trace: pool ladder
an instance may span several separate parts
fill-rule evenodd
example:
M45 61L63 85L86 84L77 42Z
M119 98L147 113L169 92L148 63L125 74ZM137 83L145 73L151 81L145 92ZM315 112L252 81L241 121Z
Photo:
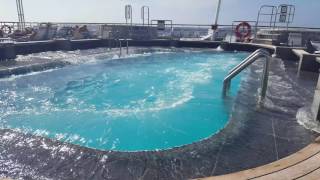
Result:
M122 55L122 42L119 38L118 40L119 44L119 57L123 56ZM127 38L126 40L126 53L128 56L129 52L129 42Z
M223 96L226 97L227 93L227 92L230 88L231 84L231 80L241 72L254 62L262 57L265 57L264 65L263 70L261 85L260 99L259 100L260 102L264 100L265 98L268 85L269 71L269 66L271 58L271 55L267 50L263 49L258 49L249 56L239 64L230 71L224 80L223 85Z

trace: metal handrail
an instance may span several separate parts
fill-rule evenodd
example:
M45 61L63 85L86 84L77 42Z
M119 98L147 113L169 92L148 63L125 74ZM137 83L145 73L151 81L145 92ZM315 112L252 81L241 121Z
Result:
M265 57L266 59L265 64L264 62L263 75L261 85L261 94L260 96L262 101L265 98L268 85L269 67L271 57L270 53L266 50L262 49L259 49L253 53L232 70L230 72L226 78L224 79L223 86L223 95L226 96L231 84L231 80L241 72L258 59L262 57Z
M239 64L228 72L228 74L231 74L232 73L241 66L248 60L250 59L255 55L266 50L262 49L259 49L255 51L251 54Z

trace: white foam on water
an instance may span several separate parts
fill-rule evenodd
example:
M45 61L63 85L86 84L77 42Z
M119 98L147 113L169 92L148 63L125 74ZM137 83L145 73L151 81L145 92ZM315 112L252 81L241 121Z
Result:
M315 119L309 107L304 107L299 109L296 116L298 123L306 128L316 132L320 133L320 122L316 120Z
M219 45L216 49L216 51L224 51L224 49L220 46Z
M142 56L149 56L153 54L159 54L170 53L174 52L174 49L168 49L146 48L129 48L129 54L127 54L123 51L120 57L120 52L118 48L111 49L105 48L98 48L94 49L85 50L65 51L54 51L37 53L26 55L19 55L16 60L19 61L31 61L36 59L39 60L54 61L56 60L60 61L64 61L74 65L88 63L96 63L96 62L114 59L132 58ZM153 52L146 52L151 50Z
M156 94L153 91L152 87L145 92L149 94L147 98L142 99L131 102L132 105L128 105L120 108L114 108L111 106L101 112L107 114L110 116L115 117L130 116L141 113L154 112L171 109L175 108L184 104L193 99L193 89L195 84L199 84L208 83L212 76L212 71L216 64L203 63L199 63L195 65L196 71L187 71L182 69L178 69L174 67L167 68L164 72L167 76L173 76L177 77L175 80L171 81L166 85L166 89ZM148 102L147 99L149 97L156 100L152 103ZM179 93L174 93L172 96L173 91ZM93 107L91 110L96 111Z
M41 105L39 109L29 108L14 110L6 114L33 114L38 115L53 112L62 112L73 111L78 113L87 112L91 112L99 114L105 114L116 117L121 116L129 116L134 114L151 112L155 112L163 110L172 109L182 105L193 99L193 91L194 85L208 83L212 77L212 72L219 62L220 61L214 62L208 62L196 63L193 71L189 71L172 67L168 68L163 72L168 76L175 76L177 78L167 84L166 90L157 94L149 94L150 97L156 99L151 105L146 99L142 99L132 102L133 106L126 106L119 108L115 108L111 106L106 106L107 108L103 110L98 110L93 106L84 108L77 106L83 104L80 100L70 96L66 100L66 104L73 106L72 108L61 108L56 106L49 101L38 101ZM31 87L33 92L38 93L45 93L53 96L52 88L35 86ZM226 69L236 64L235 58L227 62L221 68L221 63L219 64L219 68ZM33 98L23 93L21 96L20 100L25 101L27 105L31 98ZM152 55L152 53L146 53L142 54L133 54L128 57L148 56ZM17 95L9 95L13 97L9 101L13 103L17 99ZM170 52L155 52L158 53L172 53ZM180 92L173 95L172 92ZM113 58L119 58L118 56Z
M45 86L29 86L30 91L27 95L24 90L21 94L14 91L11 91L10 99L6 101L13 104L18 101L25 106L22 108L14 107L11 109L7 108L5 109L6 113L4 115L0 115L0 118L7 119L4 117L19 115L19 117L28 116L27 118L39 115L48 115L49 119L59 114L72 114L81 115L81 113L93 115L100 115L109 116L113 118L123 117L127 117L146 114L173 109L184 105L193 99L194 88L196 85L209 83L214 76L213 72L216 68L223 69L227 69L237 64L238 60L237 58L232 58L228 61L224 60L224 56L219 56L217 61L209 58L205 61L200 63L194 63L192 69L186 69L173 66L162 71L163 75L169 77L176 77L164 84L165 88L158 93L153 86L146 90L146 97L141 97L127 104L130 105L114 106L110 104L104 104L102 108L97 108L94 104L86 103L84 99L77 98L69 94L62 98L62 103L55 103L53 99L55 98L55 90ZM53 137L56 139L66 141L73 143L89 144L92 139L86 139L78 134L69 134L53 132L49 132L39 129L38 130L21 127L21 131L29 133L34 133L39 136L46 136ZM116 59L133 58L143 56L150 56L154 54L160 54L173 53L169 51L167 52L157 52L138 54L131 54L127 56L120 57L115 53L111 59ZM32 94L46 94L46 96L38 98L33 98ZM72 54L61 52L60 56L68 56L73 58ZM115 140L112 144L113 148L116 149L119 142ZM118 83L122 80L116 79L113 83ZM75 63L84 63L81 59L80 61L74 61ZM96 56L91 56L93 57L91 62L94 62ZM186 132L180 131L178 133L184 133ZM102 144L107 142L99 142ZM75 52L79 54L81 52ZM94 81L89 79L88 81Z
M107 48L99 48L95 49L84 50L66 51L53 51L37 53L26 55L19 55L16 60L19 61L31 61L36 59L40 60L61 61L67 62L74 65L85 64L94 64L98 62L111 60L124 59L135 58L143 56L150 56L154 54L167 54L177 52L194 52L192 53L200 52L204 52L194 49L185 49L181 50L177 49L150 48L129 48L132 49L129 54L124 53L120 56L119 50L116 48L110 50ZM0 78L0 82L3 81L13 81L21 77L37 75L37 74L55 71L60 68L51 69L42 71L32 72L20 75L13 75L9 77L4 78ZM214 49L213 51L218 51Z
M19 163L18 161L5 158L2 158L0 155L0 169L5 169L3 170L9 169L11 174L20 175L22 176L20 177L27 177L31 179L48 180L52 178L47 178L47 177L36 175L38 174L34 169L27 165ZM4 175L6 174L0 174L0 178L4 178L4 179L8 178Z
M86 142L85 138L84 138L77 134L71 134L73 135L68 135L68 138L67 136L66 141L73 143L77 142L81 142L83 144L87 143Z
M215 65L207 63L199 63L195 65L196 71L187 71L182 69L178 69L174 67L170 67L163 71L167 76L172 76L177 77L175 80L171 81L166 85L166 89L161 92L155 95L152 88L146 91L149 95L149 97L156 100L151 104L147 102L147 99L142 99L132 102L133 106L127 106L120 108L115 108L109 107L103 112L113 117L124 116L130 116L134 114L150 112L154 112L171 109L175 108L184 104L190 101L193 97L193 89L195 84L200 84L207 83L212 77L212 70ZM173 92L178 92L180 93L175 93L172 95Z
M184 104L191 100L194 97L190 95L185 95L182 97L178 98L174 101L169 102L162 99L157 100L153 105L154 106L145 107L145 104L143 104L139 107L127 107L115 109L111 108L112 109L107 109L103 112L106 114L113 117L121 117L130 116L138 114L145 113L156 112L164 110L176 108L176 107Z
M41 141L41 145L40 146L45 149L51 149L49 146L45 141Z
M0 78L0 82L10 81L14 81L22 77L31 76L32 76L44 73L52 72L58 70L58 68L55 68L51 69L42 71L32 72L24 74L18 75L12 75L8 77L2 78Z
M108 159L108 156L107 155L103 155L101 159L100 160L101 163L105 163Z
M1 139L9 142L15 139L16 135L12 133L7 132L7 133L4 134L1 138Z
M37 136L48 136L49 134L50 133L46 130L36 129L38 130L33 131L33 133Z
M69 153L67 154L71 155L73 154L77 151L71 147L70 147L67 145L63 145L59 148L59 152Z

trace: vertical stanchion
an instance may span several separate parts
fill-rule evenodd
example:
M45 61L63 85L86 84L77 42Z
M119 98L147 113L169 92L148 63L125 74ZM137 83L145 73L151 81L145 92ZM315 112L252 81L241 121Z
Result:
M141 10L141 14L142 24L145 25L146 20L147 22L148 27L150 23L150 14L149 7L147 6L142 6ZM147 15L147 17L144 16Z
M110 51L112 49L111 44L111 39L108 39L108 45Z
M266 60L265 61L263 72L263 75L261 85L262 83L261 87L262 85L261 92L261 100L264 101L264 98L265 100L268 84L269 73L270 61L271 57L269 56L265 56Z
M132 6L130 5L126 5L125 8L125 14L126 24L128 24L129 20L131 25L132 25Z
M25 23L24 12L22 0L16 0L16 4L18 16L19 23L18 24L18 28L21 32L22 31L25 29Z
M122 46L120 38L119 40L119 50L120 48L119 57L123 56L122 55Z
M218 28L218 22L220 13L221 3L222 0L218 0L218 4L217 6L215 19L213 32L212 34L212 38L210 39L215 40L216 32Z
M127 39L126 44L127 56L129 53L129 43Z

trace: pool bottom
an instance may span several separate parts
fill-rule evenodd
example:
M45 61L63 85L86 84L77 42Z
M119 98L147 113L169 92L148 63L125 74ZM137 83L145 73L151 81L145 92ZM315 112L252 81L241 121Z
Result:
M0 175L14 178L35 179L53 178L58 179L183 179L225 174L265 164L287 156L301 149L314 140L317 135L299 125L295 117L297 110L311 101L317 77L310 74L302 75L300 79L296 79L294 72L295 65L289 61L285 64L280 60L274 60L271 65L270 84L267 95L266 103L263 108L257 109L256 98L262 64L258 62L250 69L247 80L243 81L230 122L227 127L218 134L203 141L186 146L165 151L126 153L107 151L100 151L50 140L43 138L22 134L8 130L0 130ZM298 96L302 92L304 97Z

